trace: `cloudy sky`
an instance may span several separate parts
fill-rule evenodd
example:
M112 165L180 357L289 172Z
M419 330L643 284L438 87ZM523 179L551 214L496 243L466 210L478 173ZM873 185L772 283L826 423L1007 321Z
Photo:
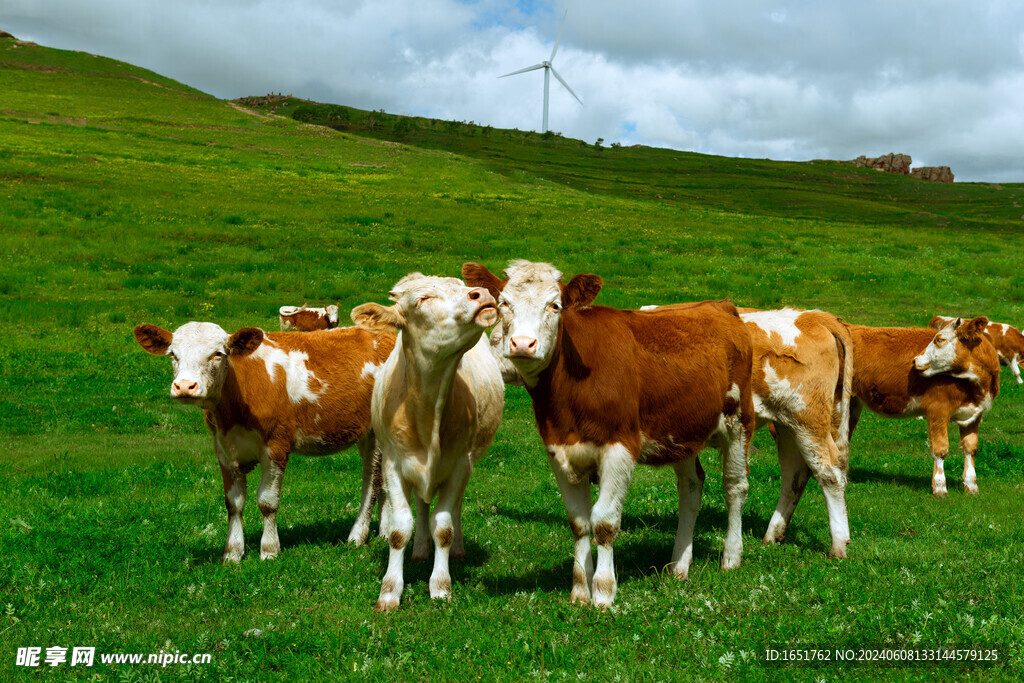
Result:
M143 66L223 98L277 92L369 109L533 130L541 129L543 73L536 71L499 80L497 76L548 59L565 10L569 14L554 65L585 104L581 106L552 79L549 127L570 137L666 147L730 156L800 160L819 158L846 159L900 152L912 155L915 165L949 165L960 181L1024 182L1024 8L1016 0L815 0L766 2L761 0L531 0L0 0L0 29L44 45L93 52Z

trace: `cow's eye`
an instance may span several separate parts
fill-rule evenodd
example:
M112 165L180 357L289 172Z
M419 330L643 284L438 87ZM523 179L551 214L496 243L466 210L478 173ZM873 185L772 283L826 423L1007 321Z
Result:
M424 297L420 297L417 301L417 305L418 307L422 305L425 302L429 300L434 297L426 296L422 296Z
M941 338L936 338L934 344L935 342L936 347L940 347L946 344L946 340Z
M510 304L506 301L504 300L500 300L498 306L499 304L499 308L501 308L507 310L511 310L512 308Z
M562 307L559 302L555 301L548 305L548 310L552 312L556 312L560 311Z
M224 357L226 355L222 352L220 351L216 351L212 354L211 358L215 359L219 359Z

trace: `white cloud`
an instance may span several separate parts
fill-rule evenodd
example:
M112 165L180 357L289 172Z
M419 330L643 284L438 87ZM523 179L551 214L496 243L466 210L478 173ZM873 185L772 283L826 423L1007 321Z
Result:
M552 79L550 126L568 136L671 147L724 155L785 159L846 158L892 152L910 153L918 164L949 165L962 180L1024 181L1024 14L1014 2L961 3L951 0L893 3L888 0L798 2L753 0L573 1L555 66L586 104L582 107ZM394 112L474 121L500 127L540 129L543 74L539 71L497 80L498 75L548 58L566 3L441 0L178 0L172 3L149 0L7 0L0 12L0 28L43 44L90 51L136 63L225 98L283 90L302 97Z

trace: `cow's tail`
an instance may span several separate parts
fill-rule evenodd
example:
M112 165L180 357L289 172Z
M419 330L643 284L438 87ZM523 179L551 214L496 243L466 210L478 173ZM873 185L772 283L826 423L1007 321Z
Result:
M843 471L847 473L849 465L850 425L853 372L853 349L852 336L847 324L840 319L836 318L827 325L835 340L839 362L839 372L835 388L833 419L833 436L839 452L840 464Z

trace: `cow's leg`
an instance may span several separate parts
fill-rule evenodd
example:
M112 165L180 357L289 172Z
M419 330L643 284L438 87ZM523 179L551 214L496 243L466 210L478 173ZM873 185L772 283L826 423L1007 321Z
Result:
M263 519L263 530L261 542L261 560L273 559L279 554L280 548L276 518L280 502L281 486L288 458L287 451L280 449L273 450L268 447L261 455L261 478L257 497L258 503Z
M222 458L220 463L225 495L225 501L228 517L228 525L227 538L223 558L224 562L240 562L244 553L244 540L242 518L247 493L246 474L238 469L227 465Z
M393 460L388 454L384 453L382 468L385 488L388 492L389 520L388 536L389 550L389 558L388 567L382 583L380 595L375 607L376 611L391 611L398 608L404 587L403 564L405 547L412 536L415 523L409 501L412 486L402 478Z
M388 494L383 482L382 465L383 455L378 443L374 450L373 487L377 492L377 500L379 519L378 535L386 539L389 532L389 525L390 507L388 504Z
M464 560L466 556L463 533L462 520L462 514L464 494L458 499L454 513L454 539L451 547L450 554L451 559L456 560Z
M849 430L847 442L849 444L852 440L853 433L857 425L863 409L863 404L859 399L851 395L850 404Z
M683 459L674 466L677 478L677 485L679 500L677 533L671 559L673 574L682 579L687 579L693 556L693 539L695 524L701 503L705 474L697 455L693 455Z
M776 425L776 441L781 475L779 499L763 540L764 543L768 544L782 541L796 506L803 493L810 474L808 465L801 453L797 441L797 437L792 428L786 425Z
M798 435L798 443L805 462L817 481L825 499L830 525L831 543L830 556L845 559L847 546L850 540L849 522L845 494L847 476L843 466L843 454L833 439L830 430L824 430L817 441Z
M978 449L978 436L981 420L980 418L969 425L960 427L960 443L964 458L964 484L965 492L975 494L979 492L977 484L974 460Z
M379 452L376 448L374 435L370 433L357 443L362 464L362 477L361 500L360 506L355 523L348 537L347 541L359 546L365 543L369 533L374 505L380 486L379 472Z
M948 453L948 423L949 415L943 412L933 411L926 415L928 425L930 449L933 459L932 491L934 496L942 497L947 495L946 480L944 470L944 460Z
M742 510L748 493L747 470L747 453L750 434L739 417L725 419L725 429L719 434L719 446L722 459L723 475L723 486L728 512L728 521L722 560L722 570L737 568L741 563L743 547L742 532Z
M551 457L550 464L561 492L574 540L573 587L570 596L570 602L590 603L590 585L594 574L593 561L590 544L591 522L591 512L592 504L589 477L571 484L557 458Z
M424 501L414 494L416 509L416 518L420 523L416 525L415 529L411 559L414 561L423 561L427 560L430 554L430 535L429 530L430 510L430 506L429 502Z
M624 445L616 443L603 447L598 466L600 481L598 497L591 514L591 525L597 546L597 563L592 582L594 605L603 608L610 607L614 600L617 588L614 566L613 544L620 530L623 505L635 465L634 457Z
M467 457L456 466L446 482L439 489L433 512L430 518L430 530L435 546L434 565L430 580L430 593L432 599L450 599L451 579L449 571L449 554L455 538L455 518L469 480L472 469L472 461Z
M1019 360L1017 355L1014 355L1009 362L1009 366L1012 374L1015 378L1018 384L1024 383L1024 379L1022 379L1021 373L1019 365Z

